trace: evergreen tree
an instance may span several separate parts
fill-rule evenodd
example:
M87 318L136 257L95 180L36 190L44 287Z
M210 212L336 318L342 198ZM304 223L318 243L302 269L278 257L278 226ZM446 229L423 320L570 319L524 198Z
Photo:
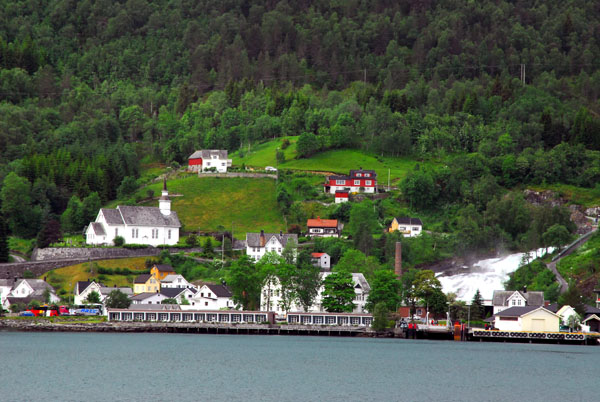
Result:
M476 321L483 319L484 311L483 301L480 292L478 288L471 301L470 314L471 320Z

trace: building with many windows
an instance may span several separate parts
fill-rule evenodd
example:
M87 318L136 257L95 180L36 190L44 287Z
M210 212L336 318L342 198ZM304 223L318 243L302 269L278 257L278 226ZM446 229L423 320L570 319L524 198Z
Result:
M358 193L376 193L377 175L374 170L363 170L362 168L358 170L351 170L349 175L344 175L328 176L324 185L324 189L326 193L335 194L339 191L343 192Z
M115 237L120 236L124 239L126 244L144 244L153 246L178 244L179 238L179 230L181 226L177 213L171 210L171 201L168 196L167 186L165 180L158 207L130 206L118 206L114 209L102 208L99 212L95 221L90 223L85 229L86 243L95 245L110 244L114 242Z

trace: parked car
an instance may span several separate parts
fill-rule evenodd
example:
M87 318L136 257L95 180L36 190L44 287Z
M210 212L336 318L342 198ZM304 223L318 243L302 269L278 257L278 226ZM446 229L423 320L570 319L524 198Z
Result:
M270 172L277 172L277 168L270 166L266 166L265 169L265 171Z
M33 312L29 311L24 311L20 313L19 316L23 316L32 317L36 315Z

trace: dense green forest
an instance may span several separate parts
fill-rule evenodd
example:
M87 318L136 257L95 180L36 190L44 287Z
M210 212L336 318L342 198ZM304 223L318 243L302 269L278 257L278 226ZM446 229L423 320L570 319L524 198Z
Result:
M377 155L410 157L420 160L434 157L444 161L442 168L415 170L400 184L403 198L413 209L450 210L462 219L442 230L458 230L473 237L464 249L487 247L500 240L538 246L542 235L552 224L568 225L562 212L544 212L544 223L530 237L532 217L543 214L524 207L519 197L500 198L504 191L520 184L564 183L593 189L600 178L600 125L598 98L600 91L600 4L587 1L384 1L240 1L52 0L22 1L0 0L0 167L2 211L12 234L34 237L45 224L62 216L63 230L75 230L64 211L70 205L87 204L87 212L136 186L141 160L184 163L193 150L205 147L243 151L255 143L282 136L296 135L299 158L336 148L355 148ZM522 211L509 219L496 211Z

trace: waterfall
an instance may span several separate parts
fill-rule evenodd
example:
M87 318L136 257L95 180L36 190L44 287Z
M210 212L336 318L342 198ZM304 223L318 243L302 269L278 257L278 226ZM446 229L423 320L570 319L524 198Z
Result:
M515 272L523 260L523 256L527 253L516 253L494 258L480 260L469 266L464 266L462 272L447 276L442 273L437 276L441 284L444 293L452 292L457 294L457 299L470 303L477 289L479 289L483 299L487 300L491 299L494 290L504 290L504 283L508 278L510 273ZM529 252L531 260L544 254L545 249L540 249ZM547 250L552 253L552 248Z

